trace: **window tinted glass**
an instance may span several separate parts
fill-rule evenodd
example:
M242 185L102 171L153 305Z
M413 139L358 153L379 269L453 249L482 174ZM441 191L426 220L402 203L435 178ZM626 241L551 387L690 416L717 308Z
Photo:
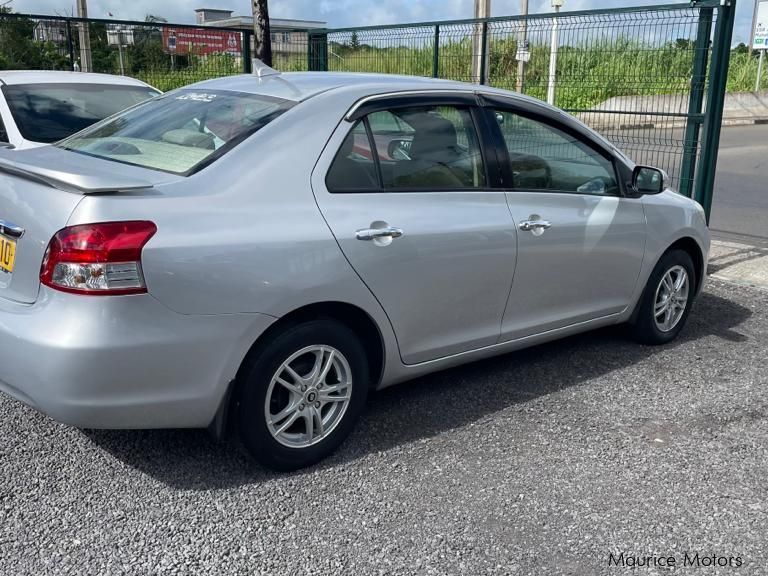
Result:
M111 160L182 174L214 159L288 110L294 103L270 97L227 91L210 91L180 90L154 99L56 144L67 149Z
M513 176L513 188L528 190L551 190L600 195L616 195L619 191L613 164L592 148L575 137L550 125L505 111L496 111L495 115L508 149Z
M47 84L7 85L2 88L7 102L19 131L25 139L38 142L51 143L62 139L124 109L161 93L153 89L140 86L120 86L76 83L78 84Z
M374 190L379 188L375 165L369 141L363 121L358 121L345 139L335 158L327 176L326 185L330 191L349 192Z
M380 161L383 185L389 189L419 189L448 190L485 187L486 183L481 153L470 113L467 109L448 107L419 107L372 113L369 119Z

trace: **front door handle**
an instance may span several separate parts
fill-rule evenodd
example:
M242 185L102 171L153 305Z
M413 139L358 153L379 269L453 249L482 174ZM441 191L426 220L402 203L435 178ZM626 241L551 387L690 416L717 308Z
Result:
M391 239L403 236L403 231L401 228L393 227L387 227L383 228L360 229L356 231L356 238L359 240L369 241L378 239L389 238Z
M552 222L545 220L525 220L520 222L519 226L520 230L525 231L541 232L552 227Z

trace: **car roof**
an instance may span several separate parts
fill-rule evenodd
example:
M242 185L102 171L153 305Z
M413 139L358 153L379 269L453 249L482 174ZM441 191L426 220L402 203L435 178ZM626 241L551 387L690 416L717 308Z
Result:
M147 84L136 79L124 76L107 74L63 71L49 71L13 70L0 72L0 82L7 85L32 84L63 83L105 84L114 85L141 86L148 86Z
M477 85L455 81L423 77L385 74L329 72L288 72L259 77L253 74L230 76L203 81L185 87L185 89L195 89L226 90L265 95L299 102L326 91L353 86L369 89L371 94L412 90L475 90L486 89Z

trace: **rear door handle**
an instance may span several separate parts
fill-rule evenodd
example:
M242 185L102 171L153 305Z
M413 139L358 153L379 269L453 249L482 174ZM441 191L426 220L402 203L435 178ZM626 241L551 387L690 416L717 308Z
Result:
M552 222L545 220L525 220L520 222L519 226L520 230L525 231L542 231L548 229L552 227Z
M403 231L401 228L393 227L384 227L386 228L375 229L377 228L369 229L361 229L356 231L356 238L359 240L369 241L382 238L398 238L403 236Z

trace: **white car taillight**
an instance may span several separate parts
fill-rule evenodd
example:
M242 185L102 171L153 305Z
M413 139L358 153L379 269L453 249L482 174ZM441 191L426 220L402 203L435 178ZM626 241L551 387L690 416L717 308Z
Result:
M106 295L118 295L144 293L146 289L141 266L141 253L144 246L157 231L156 225L148 221L127 221L80 225L65 228L58 232L50 242L43 261L40 277L42 283L57 290L81 294Z

